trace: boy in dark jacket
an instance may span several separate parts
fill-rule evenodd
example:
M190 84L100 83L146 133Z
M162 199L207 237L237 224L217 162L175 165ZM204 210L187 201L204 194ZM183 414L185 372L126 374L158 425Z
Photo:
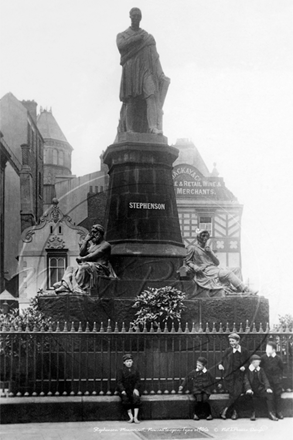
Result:
M125 354L123 357L123 368L118 371L117 376L117 387L119 395L121 399L122 404L127 411L129 418L129 423L139 423L138 416L139 408L141 405L139 389L140 383L140 376L139 371L133 368L133 359L131 354Z
M282 360L280 356L276 354L276 343L269 341L266 346L266 354L261 357L261 366L264 370L273 391L274 407L276 414L279 419L283 419L284 418L281 412L281 398L282 388L283 368L283 364Z
M196 369L193 370L188 374L179 387L179 391L182 391L185 386L190 382L192 382L192 392L195 399L194 416L194 420L199 420L199 415L202 411L204 413L207 420L212 420L211 410L210 405L208 401L211 393L211 388L215 381L211 375L207 370L206 366L208 361L203 357L198 357L197 362Z
M278 418L274 415L273 410L273 392L269 382L264 371L260 366L261 358L257 355L253 355L251 358L251 362L247 371L245 375L244 381L246 393L248 395L251 397L252 405L252 414L250 420L254 421L256 420L255 411L255 400L261 398L265 398L270 419L274 421L278 421Z
M218 368L224 372L224 379L225 387L229 393L229 399L225 407L219 416L225 420L227 417L227 412L229 409L233 411L231 419L236 421L238 417L238 400L243 392L244 378L245 371L249 364L249 358L250 356L248 350L240 344L240 336L236 333L232 333L228 336L230 347L225 350Z

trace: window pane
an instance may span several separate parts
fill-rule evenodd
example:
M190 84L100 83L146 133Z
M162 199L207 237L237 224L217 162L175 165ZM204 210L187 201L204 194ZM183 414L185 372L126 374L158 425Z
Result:
M57 270L55 268L51 268L50 273L49 286L50 288L53 287L53 284L58 281L57 277L58 275Z
M50 258L50 263L49 264L51 268L58 266L57 265L57 259L55 258Z
M64 274L64 268L59 268L58 271L58 280L56 281L60 281L62 278Z
M63 256L62 258L58 258L58 268L64 268L65 266L65 259Z
M200 217L200 223L211 223L211 217Z

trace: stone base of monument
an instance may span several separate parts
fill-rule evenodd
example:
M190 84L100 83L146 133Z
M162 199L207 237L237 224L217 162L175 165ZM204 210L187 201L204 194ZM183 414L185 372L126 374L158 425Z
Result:
M128 298L124 296L112 298L100 298L83 295L65 295L55 296L43 295L39 297L39 306L41 311L46 315L52 317L54 321L67 322L69 323L74 322L77 327L80 321L84 329L87 322L90 324L90 330L95 322L99 331L101 321L106 328L109 319L110 319L113 332L116 321L120 332L124 321L127 331L131 323L135 318L135 314L137 310L133 308L134 298ZM269 303L267 299L261 296L253 297L239 298L237 297L188 299L184 301L185 308L182 314L181 322L183 330L187 324L190 331L199 331L202 322L202 330L206 331L206 323L209 323L209 330L212 331L212 326L214 322L217 330L222 322L224 331L232 331L233 323L235 323L238 331L241 322L244 330L247 320L250 324L255 322L258 328L261 323L264 331L269 320ZM178 282L177 288L182 287L182 282ZM230 324L227 330L227 322ZM174 329L177 330L177 324Z

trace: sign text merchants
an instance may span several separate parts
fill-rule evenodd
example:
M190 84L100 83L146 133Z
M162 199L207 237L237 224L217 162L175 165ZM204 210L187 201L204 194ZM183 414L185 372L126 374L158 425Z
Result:
M180 197L211 198L217 198L217 190L222 186L221 179L212 177L214 178L206 177L202 176L196 168L190 165L178 165L174 167L172 175L173 177L175 193L176 197Z

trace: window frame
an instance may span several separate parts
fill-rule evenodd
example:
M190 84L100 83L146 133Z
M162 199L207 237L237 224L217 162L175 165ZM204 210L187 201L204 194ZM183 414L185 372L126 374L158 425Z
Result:
M213 216L209 213L210 214L204 213L198 213L198 228L201 229L208 229L206 230L210 231L210 237L213 237L214 231L214 220ZM208 222L201 222L201 219L207 219L208 218L212 221ZM211 224L211 228L206 227L207 224ZM205 226L200 226L203 225Z
M47 289L49 290L53 290L53 284L57 281L60 281L65 272L66 269L68 265L68 255L67 250L63 249L62 250L54 249L47 249ZM52 286L50 286L51 282L51 273L50 269L55 267L50 266L50 261L54 258L63 258L64 260L64 271L60 279L59 278L57 274L57 280L53 280ZM58 265L54 268L58 271L59 267Z

